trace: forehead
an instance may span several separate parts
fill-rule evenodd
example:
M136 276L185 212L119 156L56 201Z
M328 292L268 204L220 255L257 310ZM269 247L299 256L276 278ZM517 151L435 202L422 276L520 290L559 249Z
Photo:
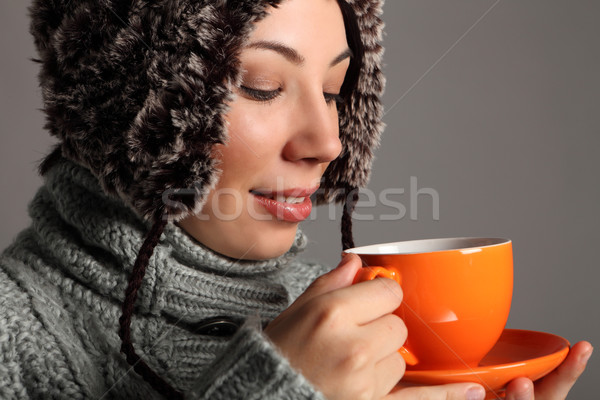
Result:
M320 49L338 53L347 46L345 29L342 14L336 0L285 0L277 7L269 7L267 16L255 24L255 28L249 37L249 42L262 40L269 41L277 41L304 52Z

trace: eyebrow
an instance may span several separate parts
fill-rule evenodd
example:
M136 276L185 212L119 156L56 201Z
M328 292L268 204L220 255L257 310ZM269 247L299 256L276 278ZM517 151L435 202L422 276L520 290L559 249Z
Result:
M294 49L282 43L275 41L262 41L251 42L245 48L264 49L271 50L280 54L289 61L299 66L303 65L306 59ZM345 59L353 56L351 49L347 48L344 51L334 58L330 64L331 68Z

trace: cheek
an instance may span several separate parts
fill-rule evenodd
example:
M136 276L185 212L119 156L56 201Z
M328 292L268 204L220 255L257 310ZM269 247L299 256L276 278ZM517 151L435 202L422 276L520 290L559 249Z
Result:
M275 112L268 115L264 112L266 107L261 110L247 110L242 107L238 107L230 112L227 117L228 125L228 140L226 144L219 147L224 175L231 168L246 175L250 172L267 166L274 157L278 157L282 147L280 131L279 123L280 119Z

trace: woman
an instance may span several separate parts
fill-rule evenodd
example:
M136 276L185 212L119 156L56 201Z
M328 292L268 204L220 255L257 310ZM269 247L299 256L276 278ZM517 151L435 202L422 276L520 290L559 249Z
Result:
M404 373L404 363L397 351L407 334L401 319L389 313L399 305L402 293L398 285L375 281L349 286L361 262L350 256L334 270L295 259L307 241L296 226L310 211L310 195L316 193L318 201L347 201L342 224L344 248L352 246L350 218L356 188L366 184L373 150L381 132L379 97L384 86L380 68L380 1L293 0L206 2L176 1L148 4L144 2L36 1L32 4L32 32L39 50L47 126L60 142L40 167L46 181L30 205L32 223L2 255L0 274L0 346L0 398L150 398L277 399L329 398L334 399L484 398L477 383L405 388L396 385ZM562 399L586 364L580 360L591 351L589 344L581 342L553 375L535 387L542 399ZM524 378L510 384L506 398L533 398L532 383ZM374 334L383 339L369 348L363 345Z

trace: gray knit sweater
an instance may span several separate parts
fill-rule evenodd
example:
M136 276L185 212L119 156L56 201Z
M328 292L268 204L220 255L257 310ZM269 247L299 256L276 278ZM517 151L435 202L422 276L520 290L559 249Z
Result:
M86 169L64 160L47 173L44 184L29 206L32 226L22 232L0 258L0 399L159 399L159 395L132 370L119 350L118 320L128 276L143 240L145 225L130 210L117 201L104 195L96 179ZM322 399L321 395L281 356L261 332L261 327L288 306L326 268L313 263L303 263L295 259L307 242L300 231L290 251L277 259L260 262L238 261L216 254L195 241L174 224L168 224L149 264L138 298L132 324L132 339L138 353L155 371L191 399ZM213 317L226 317L241 324L235 335L221 336L194 332L199 323Z

